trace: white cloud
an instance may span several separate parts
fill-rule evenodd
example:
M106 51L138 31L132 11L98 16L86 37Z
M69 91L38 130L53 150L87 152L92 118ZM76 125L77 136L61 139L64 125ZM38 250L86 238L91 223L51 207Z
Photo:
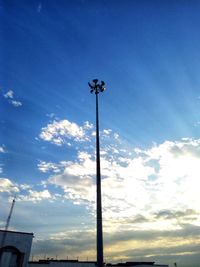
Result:
M5 148L2 146L0 146L0 153L5 153Z
M22 106L22 103L21 102L16 100L14 97L14 92L11 90L9 90L5 95L4 93L4 97L9 100L7 101L12 104L14 107L18 107Z
M159 145L154 144L154 146L148 150L137 149L137 154L132 155L127 152L126 155L120 154L117 158L110 154L110 149L104 150L101 156L102 189L103 201L104 217L106 221L115 219L120 222L122 218L127 220L132 216L139 214L149 217L154 213L164 209L177 211L177 208L184 210L192 208L200 212L200 202L198 188L200 173L200 140L187 139L183 139L175 142L167 141ZM58 186L62 187L65 192L65 197L77 204L82 203L89 203L90 208L95 209L94 205L96 190L96 161L87 153L82 151L78 153L77 161L73 162L66 162L62 171L57 175L53 175L49 178L49 182ZM144 227L154 229L159 226L155 222L140 225ZM167 222L170 228L176 224ZM166 223L159 222L164 228L166 227Z
M176 205L180 207L190 207L191 204L193 208L199 209L200 201L198 197L198 187L200 171L200 140L187 139L177 142L165 142L162 144L149 150L147 154L149 154L151 160L157 160L158 169L156 175L156 180L154 183L154 187L157 191L156 198L159 202L154 205L165 206L169 208L175 208ZM170 202L168 201L170 198Z
M94 131L92 131L91 135L94 136L96 136L96 132Z
M102 139L113 140L112 142L117 141L119 141L119 134L118 134L114 132L110 129L105 129L101 131L100 132L100 136Z
M22 106L22 103L20 101L12 100L11 102L14 107L18 107Z
M60 146L64 144L72 147L72 143L68 141L83 142L90 142L95 139L94 138L96 135L93 124L92 124L87 121L83 123L83 126L79 126L79 125L66 119L62 120L55 120L47 125L47 126L42 128L39 136L42 140L53 143L54 144ZM118 142L119 144L119 136L116 132L115 134L111 129L105 129L100 132L100 136L103 141L102 144L104 143L107 147L107 144L111 142L111 139L114 142ZM113 146L112 146L113 149L115 147ZM110 145L108 146L111 147Z
M169 210L175 213L179 211L185 211L192 208L198 213L200 213L200 202L198 190L198 183L200 175L200 139L189 139L185 138L178 141L166 141L161 144L155 144L147 150L139 148L122 148L123 143L118 134L109 129L105 129L100 132L101 140L101 160L102 190L104 226L105 231L113 232L123 225L126 229L137 230L151 230L164 229L176 230L181 228L181 224L186 222L197 223L196 219L187 216L187 221L182 218L166 219L160 217L158 221L153 218L163 210ZM64 197L75 204L85 204L89 211L94 215L96 208L95 202L96 198L96 164L95 157L82 149L78 153L76 160L72 161L64 161L64 163L41 162L39 166L40 170L44 172L52 172L45 186L47 188L49 183L62 188L64 192ZM92 140L95 135L94 127L87 122L81 127L76 124L75 130L71 131L71 122L66 120L62 121L55 121L42 129L43 139L56 144L60 144L67 143L69 138L73 141ZM136 218L139 214L141 218L147 218L138 225L137 220L129 220L132 218ZM90 140L88 136L92 136Z
M38 168L41 172L46 173L50 171L55 172L53 173L58 173L62 170L64 166L63 167L63 163L56 164L51 162L40 161L39 165L38 163Z
M117 139L119 138L119 134L115 133L114 134L114 138Z
M113 132L112 131L111 129L104 129L103 132L104 134L109 135Z
M93 176L95 172L95 167L90 157L87 153L80 152L78 156L79 162L67 162L64 170L61 174L57 175L54 175L50 177L49 182L58 186L61 186L64 190L66 197L70 199L76 204L84 202L90 203L94 202L95 198L95 189L94 185Z
M14 92L11 90L10 90L5 94L4 95L5 98L13 99L14 97Z
M101 157L102 189L102 200L104 227L105 236L111 235L116 239L113 252L117 246L122 255L122 250L126 251L130 248L130 244L135 247L140 246L140 241L134 239L134 236L129 236L131 232L135 235L151 233L155 234L151 241L155 239L156 234L162 231L167 231L179 234L186 224L199 226L200 210L199 188L200 166L200 139L195 140L186 138L178 141L166 141L161 144L155 144L147 150L137 149L130 149L133 153L119 147L117 142L111 145L108 141L108 145L102 144ZM37 191L24 185L24 190L28 191L22 195L17 198L22 201L37 202L45 200L69 200L76 205L85 205L90 213L94 216L96 208L96 169L95 152L93 156L86 151L80 150L75 161L61 161L57 163L41 161L37 167L44 173L51 172L48 180L43 183L45 190ZM67 234L60 236L52 236L52 240L64 240L68 238ZM55 194L50 191L53 185L60 188L59 194ZM123 239L128 231L127 238L127 245L120 240L120 236ZM72 233L72 239L76 240L76 235ZM23 189L23 184L18 188ZM106 253L109 253L106 246ZM87 222L84 227L88 227Z
M43 140L48 141L57 145L60 145L68 143L67 139L71 139L78 142L88 140L88 137L86 136L85 129L88 129L89 125L86 122L85 128L77 125L76 123L68 121L67 119L63 120L57 121L52 121L54 122L47 125L47 126L42 128L42 130L40 134L40 138Z
M18 187L9 180L10 179L4 178L0 178L0 192L7 192L11 193L12 192L17 192L19 191Z
M84 123L84 129L93 129L94 128L93 124L92 124L87 121Z
M26 184L20 184L19 186L21 190L27 190L31 188L33 186Z
M118 163L116 161L110 162L106 159L107 153L105 152L101 159L102 173L102 184L104 203L104 209L109 210L109 213L117 207L121 210L127 210L130 206L130 202L140 200L141 195L144 195L142 203L147 200L147 193L143 186L144 181L146 181L148 176L153 173L153 168L145 165L141 158L131 160L128 162L128 166L122 166ZM78 157L78 162L68 162L63 172L58 175L54 175L50 177L49 182L62 187L66 194L66 196L77 204L78 201L80 203L85 202L89 203L93 205L95 198L95 182L96 164L95 159L91 159L91 156L85 152L79 152Z
M17 201L27 201L38 202L44 200L53 200L54 198L54 196L46 189L41 191L28 190L28 194L26 195L18 195L17 199L19 200Z

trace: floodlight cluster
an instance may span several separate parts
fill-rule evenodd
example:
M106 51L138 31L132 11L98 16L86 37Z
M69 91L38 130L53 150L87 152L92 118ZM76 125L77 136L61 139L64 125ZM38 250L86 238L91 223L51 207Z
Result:
M93 79L91 83L89 81L88 84L91 89L90 91L91 93L95 92L95 94L99 94L97 93L102 92L106 90L105 86L105 82L103 81L102 80L99 84L98 81L98 79Z

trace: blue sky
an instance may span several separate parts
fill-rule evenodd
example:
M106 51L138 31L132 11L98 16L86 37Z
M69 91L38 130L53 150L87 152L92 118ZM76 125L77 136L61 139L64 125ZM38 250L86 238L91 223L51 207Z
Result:
M95 78L105 81L107 89L100 97L100 114L103 206L105 251L105 261L152 260L172 265L173 261L186 266L197 266L199 261L200 235L200 201L198 191L200 168L200 63L199 1L142 1L111 1L68 0L48 1L0 1L0 61L0 127L0 227L4 227L13 196L18 194L10 228L16 230L34 232L35 236L32 252L35 258L47 256L65 258L67 254L70 258L95 259L95 98L89 92L87 82Z

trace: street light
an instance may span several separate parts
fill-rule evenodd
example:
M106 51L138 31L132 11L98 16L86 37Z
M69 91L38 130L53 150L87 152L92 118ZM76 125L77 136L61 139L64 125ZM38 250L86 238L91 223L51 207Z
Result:
M97 267L103 267L104 263L103 256L103 240L102 219L102 214L101 193L101 179L100 158L100 152L99 131L99 122L98 101L98 94L101 92L105 91L105 82L101 80L101 83L98 83L98 79L94 79L91 83L87 82L91 90L89 91L92 93L94 92L96 96L96 177L97 193L96 198L97 208L96 212L97 216Z

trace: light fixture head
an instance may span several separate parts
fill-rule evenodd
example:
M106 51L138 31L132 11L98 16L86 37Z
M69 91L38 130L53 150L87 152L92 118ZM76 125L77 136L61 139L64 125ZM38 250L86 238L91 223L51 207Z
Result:
M98 79L93 79L93 81L95 84L96 85L98 81Z
M90 84L90 83L89 81L88 84L91 89L92 88L94 87Z
M105 87L105 83L104 81L100 81L98 84L98 79L93 79L92 82L88 82L88 84L90 88L90 93L96 92L94 93L96 94L100 94L98 93L103 92L107 89Z

